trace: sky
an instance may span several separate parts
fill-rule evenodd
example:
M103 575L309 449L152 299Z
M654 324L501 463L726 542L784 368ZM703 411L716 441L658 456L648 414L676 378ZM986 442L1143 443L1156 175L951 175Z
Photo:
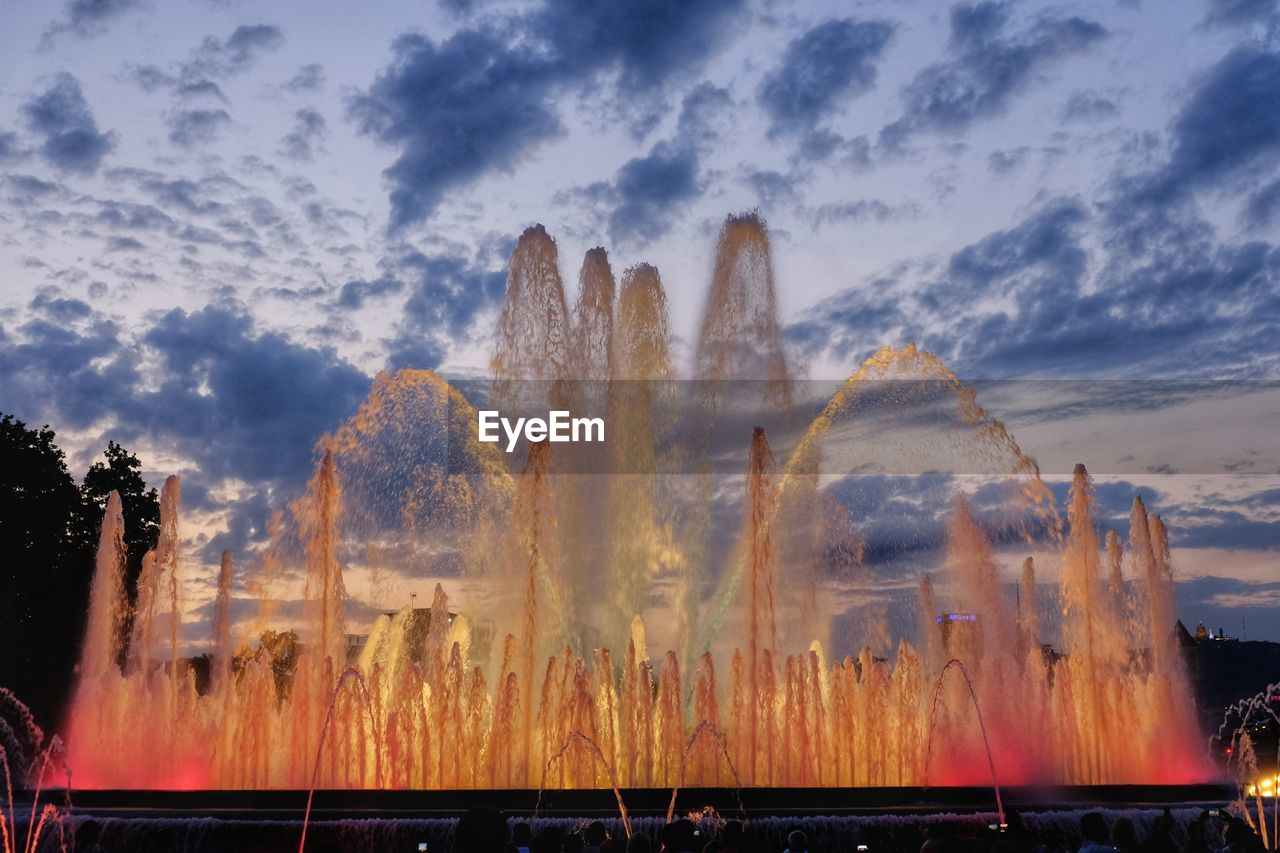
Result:
M667 291L677 360L687 366L703 307L717 233L727 213L757 208L769 224L788 359L801 376L840 380L880 346L917 342L979 388L989 411L1003 419L1062 499L1073 461L1088 461L1098 482L1101 522L1124 530L1129 502L1139 492L1172 528L1181 618L1280 641L1280 448L1271 433L1280 411L1280 7L1261 0L1121 0L1117 2L868 2L485 0L366 4L115 0L7 4L0 53L0 410L55 429L77 473L113 438L138 453L150 481L182 475L192 577L209 578L222 548L249 553L265 541L268 515L304 488L318 439L355 411L378 371L413 366L467 378L486 374L509 256L522 229L541 222L556 239L569 288L584 250L606 245L616 272L643 260L657 265ZM869 499L855 521L871 531L896 522ZM208 582L194 579L187 589L193 611L208 603Z

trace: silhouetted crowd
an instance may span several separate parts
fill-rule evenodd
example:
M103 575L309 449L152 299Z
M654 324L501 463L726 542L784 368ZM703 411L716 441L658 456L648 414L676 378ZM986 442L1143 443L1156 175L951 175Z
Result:
M1141 838L1131 819L1121 816L1109 824L1102 812L1089 812L1080 819L1078 834L1059 827L1029 828L1018 813L1009 811L1005 825L975 826L944 821L923 825L907 821L891 826L864 826L860 843L833 845L809 838L801 828L792 829L781 844L760 838L739 821L730 820L711 829L684 818L665 825L656 838L637 831L629 838L611 838L604 823L596 820L573 831L551 825L535 833L529 823L512 824L496 809L481 808L467 812L457 824L454 853L779 853L813 853L848 850L855 853L1263 853L1264 847L1258 833L1245 821L1229 814L1205 811L1195 820L1181 827L1167 808Z

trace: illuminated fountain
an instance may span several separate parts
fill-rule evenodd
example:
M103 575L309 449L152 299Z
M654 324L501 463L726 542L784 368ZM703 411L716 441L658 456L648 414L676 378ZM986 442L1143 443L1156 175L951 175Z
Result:
M881 350L856 371L808 424L784 422L802 410L780 340L768 236L757 218L743 215L724 225L695 359L692 401L677 399L664 288L656 268L640 264L616 282L603 249L588 252L572 310L561 283L556 245L540 226L524 232L514 253L487 393L492 407L590 409L608 413L609 443L583 450L575 472L558 446L536 443L516 457L476 440L474 400L433 372L408 370L379 376L361 410L318 445L318 466L305 494L280 514L269 549L221 563L209 640L212 668L205 688L179 659L180 490L175 477L164 484L160 540L144 562L131 631L125 638L123 518L114 498L104 518L79 684L67 731L68 763L80 788L443 788L987 785L992 775L974 704L981 708L1000 784L1182 783L1208 778L1175 632L1167 530L1135 500L1128 542L1097 539L1089 475L1076 468L1065 527L1035 464L938 359L913 347ZM919 581L920 627L913 640L891 638L883 615L867 617L860 653L832 661L831 579L868 580L857 522L828 487L892 451L853 436L886 403L892 406L939 405L954 425L954 444L1006 492L1007 528L1060 570L1062 657L1045 653L1037 606L1036 562L1026 558L1018 600L1000 578L997 553L969 501L958 495L946 534L945 569ZM347 585L357 575L372 589L394 573L445 578L427 608L378 617L361 648L350 648ZM290 588L306 598L305 626L298 647L257 647L260 632L277 624L277 598ZM258 619L250 625L231 620L236 588L257 599ZM939 603L974 618L968 631L937 622ZM735 507L737 532L725 536L712 507ZM958 659L972 685L941 675ZM728 447L719 436L745 422ZM238 564L253 568L238 585Z

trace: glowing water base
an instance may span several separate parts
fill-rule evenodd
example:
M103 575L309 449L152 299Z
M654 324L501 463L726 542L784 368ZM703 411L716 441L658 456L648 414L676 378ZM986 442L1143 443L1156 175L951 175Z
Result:
M544 380L550 396L583 393L570 380L590 380L603 396L612 437L603 452L629 465L608 477L565 475L550 444L528 446L513 471L496 444L476 442L473 404L437 374L419 370L380 375L361 411L320 443L310 488L281 515L270 547L252 556L253 574L239 585L230 553L217 569L207 688L180 659L180 487L175 477L163 486L160 540L146 557L127 631L122 510L114 497L103 521L78 690L65 735L74 786L106 788L450 788L986 785L995 772L1001 784L1184 783L1212 775L1194 724L1193 705L1174 633L1172 569L1166 528L1135 499L1128 542L1094 531L1091 478L1078 466L1064 521L1035 464L938 359L913 347L882 350L861 366L776 459L765 430L747 428L737 444L712 449L737 460L734 476L668 475L656 457L690 450L673 446L654 397L674 375L663 283L651 265L627 269L618 289L604 249L587 252L574 307L565 298L554 241L539 227L526 230L513 254L493 364L495 398L523 380ZM862 653L834 660L829 578L838 571L866 578L857 522L826 487L855 451L875 460L900 438L852 442L848 433L884 379L923 380L943 393L959 452L997 469L1011 523L1056 571L1061 604L1053 653L1043 647L1036 563L1027 556L1018 593L998 579L997 552L964 496L956 496L945 539L945 569L918 579L918 625L911 639L889 637L883 616L864 619ZM728 411L713 389L732 379L759 379L761 412L786 399L791 378L780 339L768 234L755 216L729 217L721 236L692 374L710 389L700 412ZM456 583L452 601L438 585L430 607L378 617L362 644L349 640L347 580L445 564ZM257 646L291 582L308 604L300 643L290 650ZM732 536L716 538L711 505L735 508ZM258 619L233 620L237 588L253 599Z

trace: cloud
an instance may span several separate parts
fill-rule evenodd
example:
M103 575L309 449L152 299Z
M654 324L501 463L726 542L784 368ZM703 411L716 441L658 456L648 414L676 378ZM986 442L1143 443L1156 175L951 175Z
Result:
M879 279L844 291L810 309L788 331L789 338L812 353L825 353L844 360L859 360L886 340L914 340L942 357L962 375L983 378L1007 376L1265 376L1280 356L1280 337L1266 319L1280 310L1280 258L1275 248L1263 243L1216 243L1208 230L1179 222L1150 232L1140 247L1120 238L1110 216L1098 217L1077 198L1051 199L1015 225L995 232L952 254L939 271L924 275L916 268L896 268ZM1089 243L1102 243L1108 250L1097 262L1090 262Z
M824 161L835 157L843 164L856 169L863 169L871 165L870 148L870 141L863 134L849 139L829 128L819 127L807 131L801 138L796 154L792 159L793 164Z
M552 49L555 63L565 73L579 78L604 69L617 72L617 90L627 98L661 86L677 77L687 77L697 72L706 60L734 33L734 16L745 8L744 0L687 0L681 3L655 4L647 0L620 0L603 4L588 0L550 0L530 17L529 27Z
M72 323L90 317L92 313L91 307L81 300L58 296L56 291L40 289L30 303L31 309L54 321L62 323Z
M809 220L815 231L827 225L848 223L871 222L883 223L893 219L911 215L915 212L914 206L909 204L894 205L879 199L861 199L854 201L822 204L814 208L801 211Z
M509 48L505 40L490 32L463 30L439 44L416 34L396 39L393 65L382 72L369 90L352 102L350 112L361 132L400 149L399 158L384 172L391 185L392 228L428 218L443 201L447 191L471 181L493 169L506 172L518 165L523 154L533 146L563 132L551 95L559 76L544 56L530 48Z
M143 65L126 65L126 75L145 92L150 94L176 85L176 78L155 65L147 64Z
M41 47L48 48L58 36L69 33L81 38L87 38L100 35L106 32L110 24L130 10L140 8L142 4L139 0L70 0L66 6L65 17L51 24L42 37Z
M1248 197L1242 216L1246 224L1251 227L1261 229L1269 227L1280 220L1280 180L1273 180L1260 187Z
M311 108L302 108L294 112L295 123L293 129L282 139L280 153L293 160L306 162L312 160L316 154L321 152L320 144L328 134L327 126L324 118L319 112Z
M158 172L134 168L115 168L106 171L105 175L109 180L132 185L157 202L186 214L197 215L214 215L228 210L228 205L217 198L221 190L227 187L229 180L225 176L194 179L183 177L171 178Z
M101 430L108 436L131 445L144 438L161 452L193 461L195 468L185 484L188 495L207 495L210 487L231 479L250 484L256 497L230 507L229 530L209 543L209 554L265 536L265 496L277 490L296 494L311 472L315 442L352 413L369 390L369 377L328 349L306 346L277 333L261 331L239 305L210 306L190 313L176 309L154 317L135 340L84 302L44 288L30 303L31 318L17 329L0 330L0 395L6 409L35 422L59 423L63 428ZM204 499L205 509L220 509L216 501Z
M33 204L38 201L45 200L59 191L60 187L57 183L26 174L6 174L0 180L11 193L6 199L9 203L19 207Z
M221 87L215 81L202 77L184 76L182 68L175 73L168 72L154 65L129 65L127 69L127 77L148 94L168 90L179 99L188 101L200 98L207 98L224 103L230 103Z
M1036 76L1062 59L1085 52L1109 34L1100 23L1076 16L1060 17L1042 13L1027 28L1016 34L1007 33L1010 8L1009 3L984 2L955 5L951 10L948 58L923 69L903 89L904 115L881 130L880 143L891 150L901 147L911 136L924 131L964 132L976 120L1003 113L1014 96L1023 90Z
M644 245L668 233L690 202L703 191L704 183L700 175L700 161L718 136L717 121L733 107L728 91L703 82L685 95L674 135L654 144L646 155L633 158L621 166L610 181L591 184L577 192L581 197L607 211L609 235L615 245Z
M116 135L112 132L100 133L77 79L68 73L59 73L49 88L29 100L22 106L21 111L30 129L41 138L40 155L58 171L82 175L91 175L97 171L102 161L116 147Z
M608 191L613 201L613 209L609 216L609 235L616 244L648 243L667 233L682 206L700 194L702 187L698 178L698 158L695 151L664 140L656 145L647 155L631 159L618 170Z
M1014 149L993 151L988 156L988 166L994 175L1001 176L1006 175L1016 170L1025 163L1027 156L1031 153L1031 149L1025 145Z
M1119 115L1119 108L1113 100L1097 92L1091 91L1073 91L1069 97L1060 115L1061 120L1065 122L1095 122L1113 118Z
M181 79L190 80L209 78L219 79L238 75L250 69L263 54L276 50L284 44L284 33L276 26L267 24L239 25L225 40L207 36L181 69Z
M0 165L9 161L18 159L20 154L17 134L13 132L0 131Z
M34 315L21 325L0 336L0 398L5 400L5 409L33 422L55 423L75 429L86 428L104 415L114 395L128 393L120 389L133 388L139 379L135 362L119 343L120 330L112 321L96 315L85 316L67 303L46 300L45 306L40 304L42 297L37 295L31 307Z
M133 251L140 251L145 249L144 244L136 238L127 236L114 236L108 236L106 250L108 252Z
M876 66L893 32L892 24L880 21L863 21L848 18L828 21L814 27L790 42L784 52L780 63L766 74L757 88L756 98L769 119L770 137L791 136L805 137L817 133L821 124L845 101L871 89L876 79ZM809 151L820 150L811 145ZM821 146L831 150L834 146Z
M325 80L325 73L323 68L320 64L312 63L300 67L297 72L285 85L286 90L296 93L307 93L319 91L323 88Z
M187 100L202 97L209 97L225 103L227 99L216 81L233 77L249 71L264 54L277 50L285 43L284 34L279 27L267 24L239 25L225 40L208 35L186 60L172 65L169 71L152 64L127 65L127 76L146 92L169 91L180 99Z
M477 27L461 29L439 43L422 35L405 35L394 42L392 63L377 76L370 88L353 99L348 110L361 132L399 150L399 156L385 174L390 184L392 230L432 217L448 193L492 172L510 172L531 150L564 132L556 99L566 92L598 83L597 75L613 72L619 97L630 104L658 90L677 76L690 74L704 63L729 30L730 15L742 6L742 0L704 0L656 6L644 0L595 4L579 0L550 0L522 17L489 21Z
M1170 157L1159 169L1126 182L1120 189L1118 216L1129 219L1135 206L1151 208L1166 206L1184 198L1190 191L1219 185L1248 171L1250 181L1257 179L1257 169L1266 169L1280 151L1280 77L1280 53L1249 47L1239 47L1225 56L1199 80L1194 90L1173 121L1170 134L1172 139Z
M195 109L174 111L166 117L170 128L169 138L171 142L185 148L189 148L214 142L231 123L231 118L228 112L222 109Z
M884 339L913 340L943 356L961 375L992 377L1015 375L1256 377L1271 375L1280 363L1280 336L1267 318L1280 313L1280 249L1265 240L1223 240L1214 225L1200 216L1194 202L1199 193L1240 197L1243 224L1256 230L1270 224L1280 197L1273 164L1280 149L1280 119L1267 105L1280 100L1280 55L1255 47L1236 47L1197 80L1170 124L1166 157L1151 142L1139 172L1116 171L1103 185L1095 205L1070 197L1044 200L1020 220L952 254L936 272L926 260L896 268L861 287L850 288L808 311L787 333L804 350L843 359L861 358Z
M388 341L388 367L394 369L402 367L429 368L437 367L447 352L450 342L467 338L478 315L499 303L505 291L506 270L494 262L497 258L505 259L513 248L504 242L489 246L474 259L454 254L429 255L419 252L411 252L397 259L396 264L400 276L407 280L409 293L395 336ZM382 292L392 292L389 284L377 285ZM372 295L367 290L361 296Z
M217 84L209 80L200 80L191 82L179 83L173 92L180 98L188 100L205 97L225 103L229 102L222 90Z
M231 476L254 482L303 482L311 468L313 443L351 413L368 390L368 376L337 357L332 350L302 346L275 332L258 332L249 316L233 307L210 306L191 313L176 309L164 314L142 335L141 343L158 356L163 378L155 392L141 392L137 412L167 412L165 432L181 452L195 460L204 474L214 479Z
M342 308L349 310L358 310L364 306L367 300L401 292L404 284L396 278L384 276L370 281L360 280L349 281L342 286L337 304Z
M1256 23L1273 23L1277 13L1277 5L1275 0L1210 0L1205 22L1209 26L1222 26L1245 25Z
M792 176L773 170L752 169L748 171L745 177L746 182L757 195L764 209L779 208L782 204L794 202L799 196L796 179Z

